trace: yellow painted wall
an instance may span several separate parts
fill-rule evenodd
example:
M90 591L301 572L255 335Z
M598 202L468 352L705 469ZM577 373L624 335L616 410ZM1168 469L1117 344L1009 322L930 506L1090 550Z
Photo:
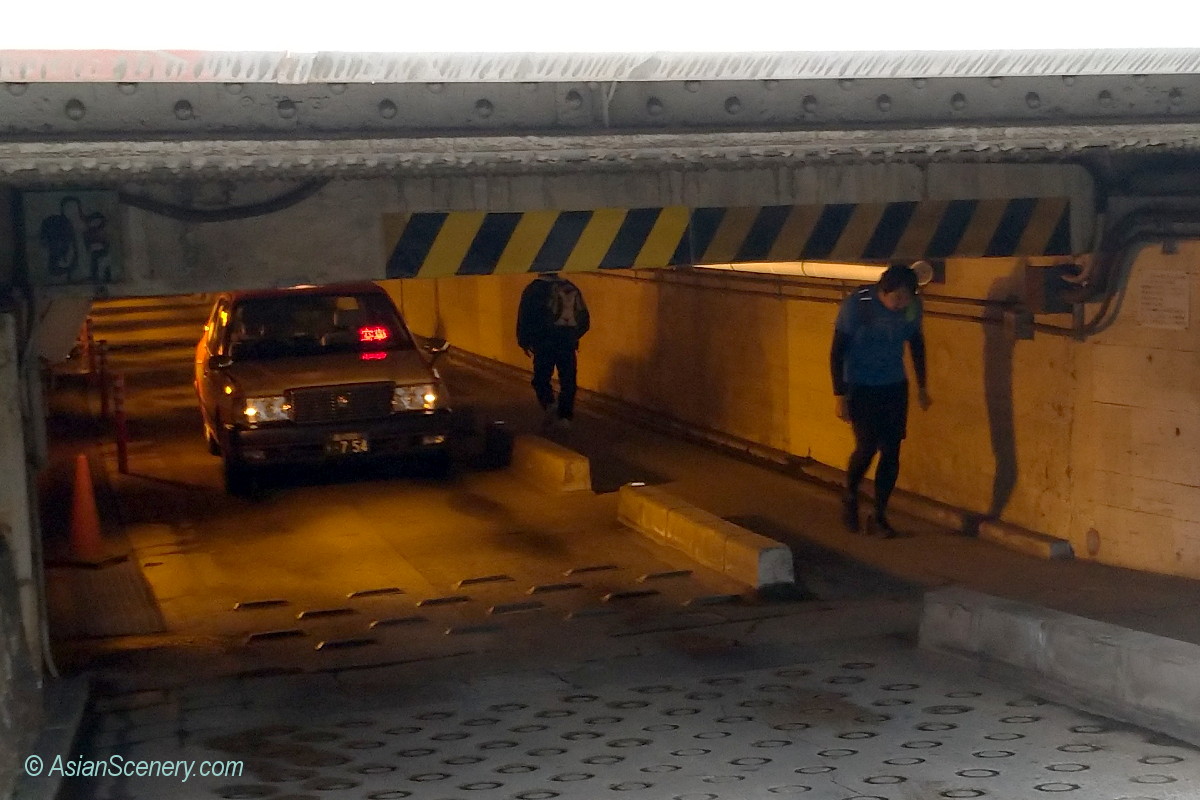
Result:
M1200 243L1186 243L1175 256L1147 249L1137 261L1123 313L1114 327L1084 342L1039 331L1033 340L1015 341L1001 325L953 317L954 307L936 302L936 295L1002 299L1019 290L1020 264L995 260L950 262L945 285L930 287L929 307L949 314L928 314L926 326L933 408L923 414L914 404L902 457L901 488L980 513L999 511L1004 520L1071 541L1079 557L1140 569L1200 578L1200 371L1194 368L1200 344L1195 285ZM681 420L842 468L853 443L848 428L835 417L827 362L836 302L709 285L683 274L625 273L573 275L588 300L594 327L580 348L580 385ZM410 323L419 333L444 335L455 347L523 367L529 362L515 345L515 315L520 293L530 277L524 275L384 283L402 301ZM1191 277L1191 324L1186 331L1166 331L1139 325L1135 311L1138 276L1152 269L1185 270ZM1040 321L1063 325L1070 321L1061 314Z

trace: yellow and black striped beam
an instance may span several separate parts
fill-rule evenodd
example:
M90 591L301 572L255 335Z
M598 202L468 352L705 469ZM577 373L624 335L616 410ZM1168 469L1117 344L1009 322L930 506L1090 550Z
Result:
M960 257L1070 256L1071 201L1066 197L1027 198L782 206L695 208L680 207L496 213L467 211L384 215L384 227L389 249L386 277L430 277L664 267L746 262L815 260L879 262Z

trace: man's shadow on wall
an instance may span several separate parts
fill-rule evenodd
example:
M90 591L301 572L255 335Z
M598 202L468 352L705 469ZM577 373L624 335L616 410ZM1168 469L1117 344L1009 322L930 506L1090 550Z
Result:
M1013 395L1013 368L1015 344L1015 333L1005 319L1005 309L1015 298L1015 279L1010 276L995 280L990 286L987 297L988 303L984 313L984 345L983 350L984 392L994 464L992 495L985 519L998 519L1010 500L1016 485L1018 474Z

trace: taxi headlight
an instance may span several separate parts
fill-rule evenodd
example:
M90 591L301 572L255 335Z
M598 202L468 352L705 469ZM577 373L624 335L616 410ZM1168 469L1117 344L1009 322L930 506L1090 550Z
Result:
M290 420L292 408L284 396L269 396L267 397L249 397L244 400L244 416L248 422L257 423Z
M396 386L393 393L392 408L394 412L405 411L432 410L442 407L443 399L439 387L433 384L423 384L419 385L410 385Z

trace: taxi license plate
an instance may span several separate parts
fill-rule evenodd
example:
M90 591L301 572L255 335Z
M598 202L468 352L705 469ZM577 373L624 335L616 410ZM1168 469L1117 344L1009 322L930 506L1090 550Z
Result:
M326 445L326 452L331 455L354 454L369 452L369 441L362 433L344 433L332 435Z

